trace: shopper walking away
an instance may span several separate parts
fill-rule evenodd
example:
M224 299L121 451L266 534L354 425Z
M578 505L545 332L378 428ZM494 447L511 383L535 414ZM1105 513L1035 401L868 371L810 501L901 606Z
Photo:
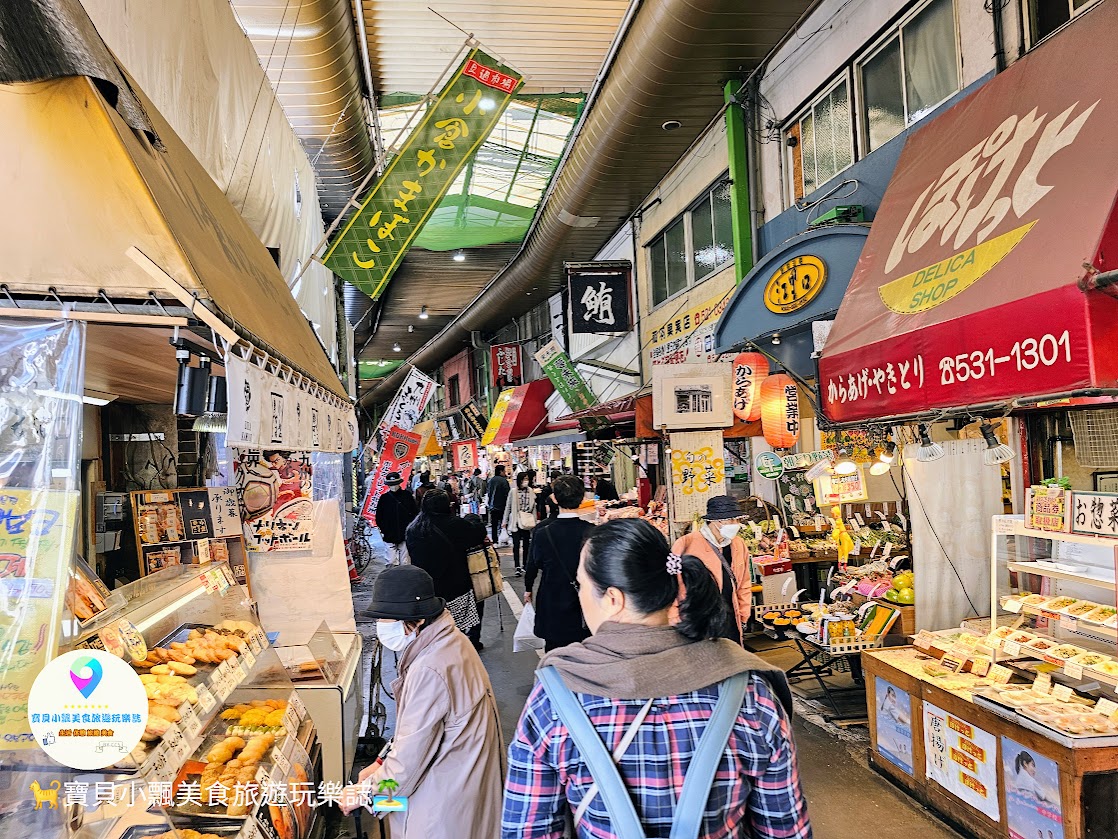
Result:
M418 515L418 505L411 492L405 488L401 475L397 472L389 472L384 481L390 489L381 496L377 503L375 522L387 547L387 562L389 566L407 564L408 558L405 536L407 528Z
M553 480L553 493L560 508L557 518L541 522L534 531L525 576L525 603L534 603L536 615L534 629L537 637L544 639L546 652L582 640L590 635L580 606L576 576L583 543L593 526L579 517L577 510L585 495L585 488L580 479L570 475L563 475ZM539 591L532 595L538 573L540 577Z
M494 544L499 544L501 524L504 518L507 501L510 493L510 486L505 474L505 465L496 465L494 472L494 476L489 479L487 486L487 502L491 532L491 537Z
M609 478L603 476L598 478L595 484L594 493L599 501L615 501L619 500L619 495L615 485Z
M454 514L447 493L432 487L425 495L420 506L421 512L406 532L406 545L412 564L425 570L434 581L435 594L444 599L457 627L465 633L480 633L480 620L467 561L467 553L483 543L485 536L484 527L478 528Z
M481 468L475 468L472 476L469 481L469 492L471 508L471 512L476 515L480 513L480 507L481 501L485 494L486 483L482 476Z
M499 832L502 782L505 768L498 713L490 680L477 654L457 628L443 600L436 596L430 575L414 566L386 569L374 582L372 603L366 614L375 619L379 643L399 653L398 676L391 688L397 702L396 728L386 759L360 772L360 784L346 788L342 801L346 814L377 793L378 783L389 778L399 784L393 795L408 797L408 811L388 816L393 839L493 839Z
M553 484L556 479L560 477L562 473L558 471L551 472L549 482L542 487L540 493L537 497L537 510L539 519L556 518L559 513L558 505L555 501L553 493Z
M739 643L743 643L743 629L749 622L752 598L748 548L743 539L737 538L742 526L738 520L742 513L738 504L726 495L709 498L701 528L679 538L672 547L673 554L681 555L688 554L698 557L711 573L727 607L725 621L719 635Z
M420 482L415 491L415 496L417 504L421 505L424 495L429 491L436 488L431 481L431 476L429 472L423 472L420 476Z
M528 560L531 535L537 523L536 504L537 489L530 485L530 472L521 472L516 479L516 489L506 506L504 525L512 540L515 574L521 576Z
M676 823L677 835L702 839L749 836L758 839L810 839L812 833L799 779L790 723L792 699L784 673L719 636L725 604L702 562L695 557L669 554L666 539L643 520L616 520L594 528L584 548L578 574L580 599L593 636L543 657L539 680L529 697L510 748L502 824L502 839L540 839L561 836L569 816L580 839L635 836L668 837Z

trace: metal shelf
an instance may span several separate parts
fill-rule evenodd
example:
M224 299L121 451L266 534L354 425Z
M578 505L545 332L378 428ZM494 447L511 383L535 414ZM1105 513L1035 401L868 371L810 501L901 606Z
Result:
M1039 530L1021 526L1016 528L1007 535L1016 535L1075 543L1096 546L1102 545L1114 549L1118 543L1114 538L1080 534Z
M1034 562L1007 562L1007 568L1011 571L1066 581L1083 583L1112 591L1116 591L1116 585L1114 580L1104 578L1091 575L1061 571L1057 569L1040 566Z

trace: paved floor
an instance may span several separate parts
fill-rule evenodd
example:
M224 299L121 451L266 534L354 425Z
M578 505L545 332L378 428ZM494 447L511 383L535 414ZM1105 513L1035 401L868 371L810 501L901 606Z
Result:
M869 834L878 839L958 839L959 835L867 766L868 732L864 727L839 728L826 721L819 703L798 697L794 727L803 785L809 803L815 839L858 839ZM523 593L522 579L511 575L512 565L509 549L501 549L507 589L497 612L497 598L487 601L483 625L481 657L493 682L506 741L511 737L531 686L538 657L535 652L517 653L511 652L513 632ZM377 558L365 572L363 581L354 587L354 603L367 651L365 666L368 674L376 624L362 620L361 613L370 600L372 582L383 567L383 561ZM766 658L787 668L798 659L792 647L761 642L759 649ZM386 652L380 676L387 686L395 676L393 654ZM350 819L330 828L330 837L349 837L355 835ZM378 730L390 732L394 724L392 700L384 697L386 716Z

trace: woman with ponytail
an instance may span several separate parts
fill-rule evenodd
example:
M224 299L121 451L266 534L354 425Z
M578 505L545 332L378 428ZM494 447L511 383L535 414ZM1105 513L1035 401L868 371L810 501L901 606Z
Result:
M594 528L583 548L578 572L579 598L592 637L546 654L511 744L502 823L502 839L552 839L563 836L596 839L755 837L759 839L811 839L811 830L800 785L790 723L791 696L784 674L723 637L726 604L713 576L698 557L672 554L663 535L646 521L617 520Z

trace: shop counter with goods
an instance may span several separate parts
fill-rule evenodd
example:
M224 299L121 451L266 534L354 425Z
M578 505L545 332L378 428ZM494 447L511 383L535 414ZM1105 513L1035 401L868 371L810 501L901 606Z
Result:
M958 629L918 633L912 646L868 651L864 656L874 764L928 805L982 837L1060 837L1064 839L1118 835L1118 814L1113 803L1118 787L1118 647L1114 575L1118 540L1030 527L1023 517L995 516L991 556L992 619L968 620Z

